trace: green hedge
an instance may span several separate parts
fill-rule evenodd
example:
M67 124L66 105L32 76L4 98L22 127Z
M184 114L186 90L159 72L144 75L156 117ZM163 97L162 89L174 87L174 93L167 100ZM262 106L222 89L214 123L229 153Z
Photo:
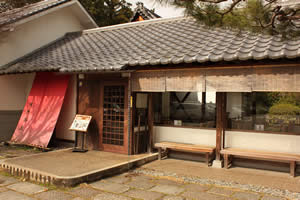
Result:
M296 115L300 114L300 108L297 106L292 104L284 103L278 103L280 104L276 104L271 107L270 106L269 113L269 114L274 115Z

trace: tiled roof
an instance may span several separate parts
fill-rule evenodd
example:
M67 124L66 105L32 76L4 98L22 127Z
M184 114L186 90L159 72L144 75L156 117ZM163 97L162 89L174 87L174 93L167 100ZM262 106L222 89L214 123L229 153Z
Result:
M13 9L5 12L0 13L0 27L3 27L10 24L14 23L18 21L34 15L42 12L51 8L58 6L72 0L45 0L37 3L31 4L30 4L24 7L20 8Z
M10 10L10 6L4 1L0 1L0 13L7 11L9 8Z
M145 5L141 2L139 2L136 4L137 6L134 11L133 14L132 19L131 17L130 21L133 21L139 17L137 16L140 16L145 20L160 18L161 18L161 17L151 10L150 10L144 6Z
M157 19L93 29L79 33L68 34L63 38L56 42L20 60L14 64L5 66L0 69L0 74L7 73L15 73L41 71L45 71L50 70L64 72L82 72L112 70L122 70L129 66L164 65L191 63L220 62L225 61L275 59L285 58L287 59L300 58L300 39L290 41L282 40L278 37L247 33L239 33L218 28L210 29L201 25L191 18L181 18L161 19Z

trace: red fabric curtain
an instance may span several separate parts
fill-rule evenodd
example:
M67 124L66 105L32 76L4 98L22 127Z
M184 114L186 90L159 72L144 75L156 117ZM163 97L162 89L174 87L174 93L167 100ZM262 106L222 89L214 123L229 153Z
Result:
M29 95L22 114L15 131L11 139L12 142L46 148L50 140L57 122L59 115L63 102L68 84L69 79L69 75L56 75L52 73L46 73L37 73L34 81Z

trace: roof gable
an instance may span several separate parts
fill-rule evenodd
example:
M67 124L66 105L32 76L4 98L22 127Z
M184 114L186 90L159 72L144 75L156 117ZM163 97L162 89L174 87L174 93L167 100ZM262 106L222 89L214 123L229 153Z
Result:
M0 13L0 32L2 31L6 31L12 29L11 26L12 26L23 21L28 20L32 17L37 16L41 16L42 14L46 14L46 12L50 12L51 10L56 9L62 8L65 6L75 3L77 3L84 13L84 14L88 19L93 26L91 27L97 27L96 23L94 21L88 14L80 4L77 0L44 0L37 3L27 5L27 6L10 10Z

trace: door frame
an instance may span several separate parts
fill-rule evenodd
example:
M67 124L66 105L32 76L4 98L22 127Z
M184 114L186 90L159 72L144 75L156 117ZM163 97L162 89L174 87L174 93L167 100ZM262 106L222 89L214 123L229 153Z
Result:
M99 139L99 145L100 149L104 151L117 153L128 154L128 143L129 145L128 136L128 108L129 104L128 103L128 81L118 80L114 81L101 81L100 86L100 110L99 108L100 114L100 118ZM107 86L124 86L124 129L123 133L124 137L124 141L123 146L114 145L110 144L103 144L103 123L104 105L103 107L104 101L104 87Z

